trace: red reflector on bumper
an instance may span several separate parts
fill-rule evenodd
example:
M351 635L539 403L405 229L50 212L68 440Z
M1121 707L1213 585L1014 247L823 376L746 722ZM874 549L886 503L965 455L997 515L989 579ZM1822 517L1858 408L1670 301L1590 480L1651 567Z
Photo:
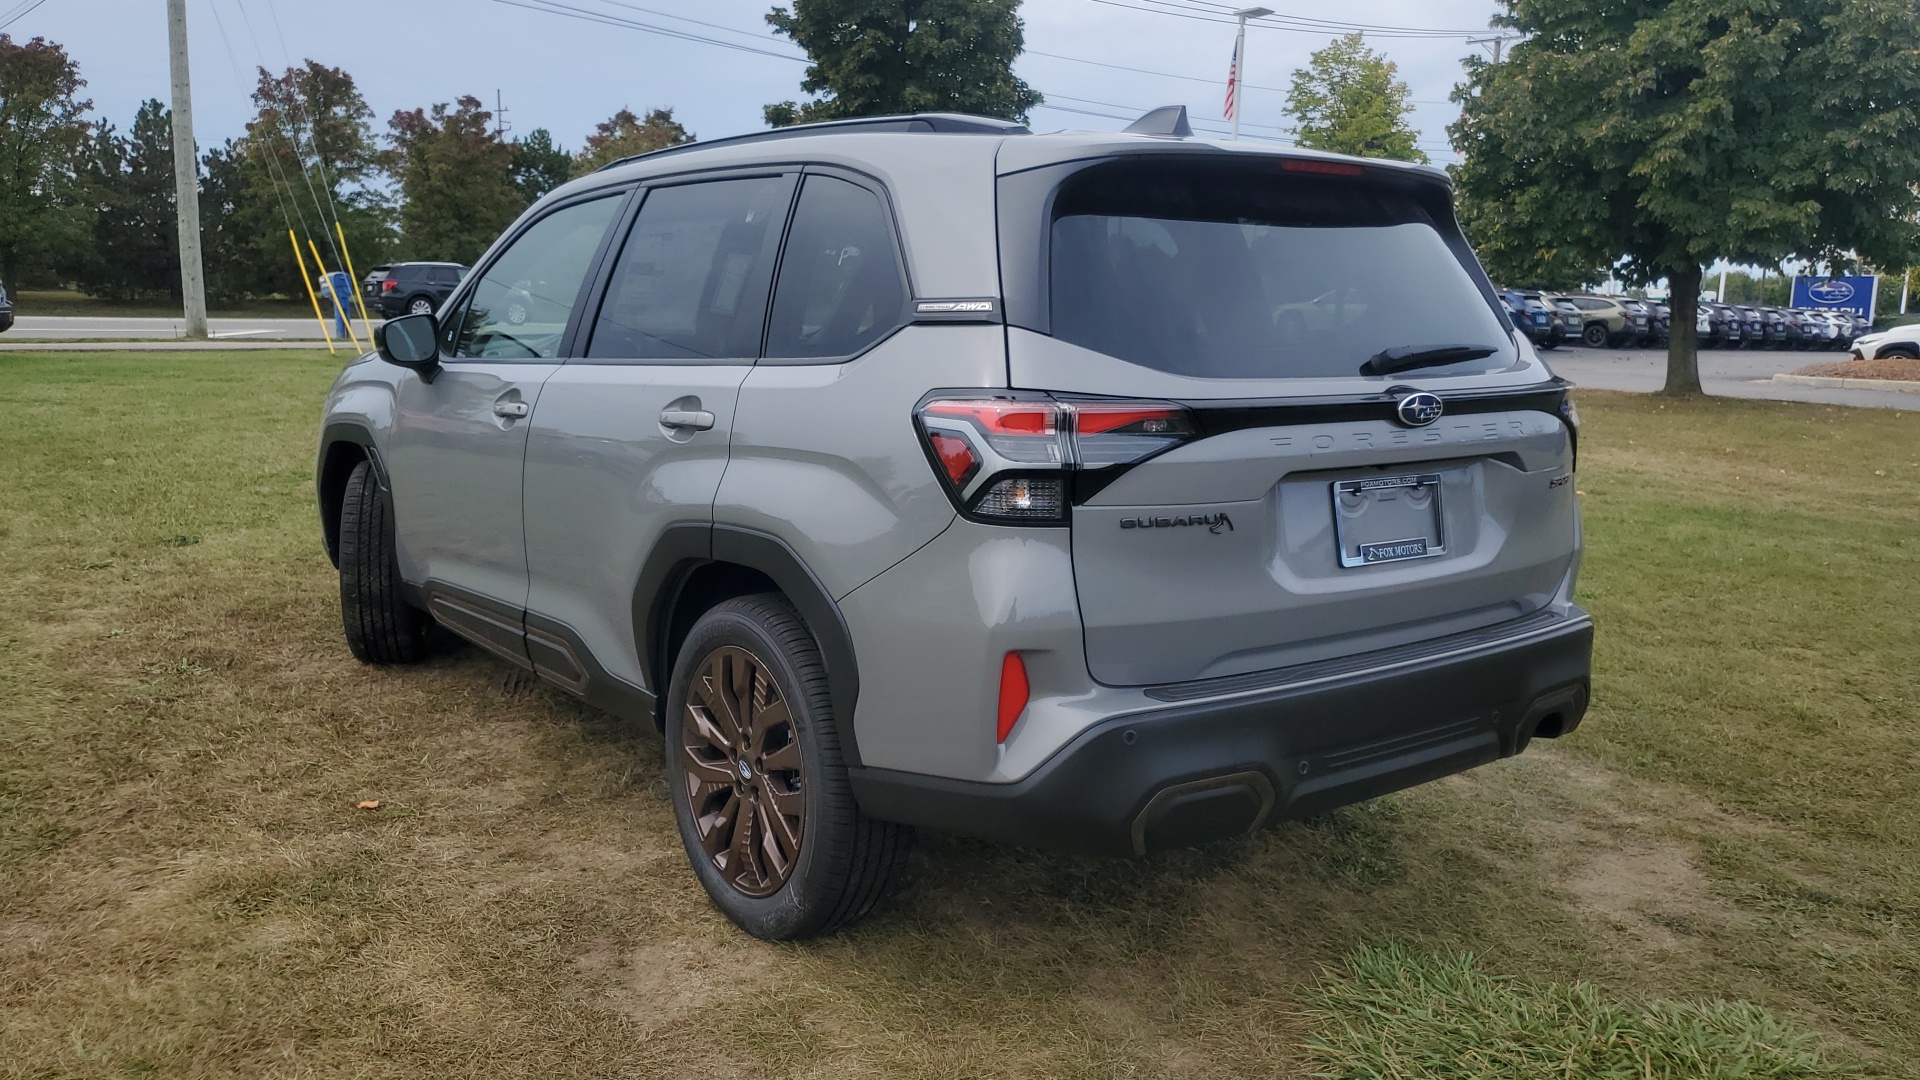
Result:
M1027 672L1023 661L1018 653L1007 653L1003 661L998 700L997 727L997 742L1004 743L1029 701L1030 687Z

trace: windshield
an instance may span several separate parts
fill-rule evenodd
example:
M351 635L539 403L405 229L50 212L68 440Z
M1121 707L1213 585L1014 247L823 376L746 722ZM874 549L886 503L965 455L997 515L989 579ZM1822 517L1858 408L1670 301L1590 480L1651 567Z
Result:
M1486 372L1515 366L1518 351L1495 308L1443 234L1452 222L1436 222L1413 197L1350 178L1289 174L1269 158L1259 163L1118 163L1090 168L1065 182L1056 200L1051 228L1050 280L1053 336L1147 367L1194 378L1352 377L1372 357L1388 350L1424 350L1439 346L1486 346L1492 355L1424 369L1432 373Z

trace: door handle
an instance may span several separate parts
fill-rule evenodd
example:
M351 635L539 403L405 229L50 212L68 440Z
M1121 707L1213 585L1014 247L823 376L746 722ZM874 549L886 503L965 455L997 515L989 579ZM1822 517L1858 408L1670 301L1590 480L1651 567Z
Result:
M492 411L498 417L513 419L525 418L529 412L529 407L525 402L511 401L500 401L493 404Z
M660 414L659 421L663 427L703 431L712 429L717 421L715 415L712 411L668 408Z

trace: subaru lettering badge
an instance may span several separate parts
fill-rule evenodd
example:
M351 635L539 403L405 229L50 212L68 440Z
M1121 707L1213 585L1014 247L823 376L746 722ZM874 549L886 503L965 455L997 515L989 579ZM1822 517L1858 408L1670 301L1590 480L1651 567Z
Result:
M1420 427L1430 425L1440 418L1444 410L1443 402L1434 394L1427 392L1415 392L1399 399L1397 406L1397 417L1402 424L1409 427Z
M1816 283L1809 287L1808 294L1816 302L1824 304L1842 304L1852 299L1854 295L1854 286L1844 281L1831 280Z

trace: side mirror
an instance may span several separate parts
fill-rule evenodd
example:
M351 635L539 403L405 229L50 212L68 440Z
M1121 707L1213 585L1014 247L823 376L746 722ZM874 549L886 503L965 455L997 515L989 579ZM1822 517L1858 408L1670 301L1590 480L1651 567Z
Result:
M388 321L374 331L377 352L385 361L416 371L429 383L439 366L439 328L435 314L423 313L402 316Z

